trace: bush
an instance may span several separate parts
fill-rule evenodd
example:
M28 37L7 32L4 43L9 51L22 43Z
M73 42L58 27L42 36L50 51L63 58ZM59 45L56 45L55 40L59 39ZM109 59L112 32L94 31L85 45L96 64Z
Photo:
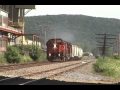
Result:
M85 52L84 51L83 56L89 56L89 53Z
M42 51L41 50L41 54L39 58L40 61L47 60L46 57L46 53Z
M25 56L25 55L21 57L20 63L23 63L32 62L32 60L30 56Z
M114 54L113 59L120 59L120 56L119 55L115 55Z
M31 57L32 59L36 61L37 60L41 57L42 51L38 46L32 45L21 45L17 46L14 47L17 47L19 50L21 55L26 55L27 57L27 55Z
M30 51L31 53L33 49L33 46L31 45L18 45L20 46L16 45L14 46L17 47L19 50L21 55L29 55Z
M7 62L4 56L4 54L0 54L0 63L3 64L1 63L6 63Z
M7 47L7 50L5 54L5 58L7 59L7 62L12 63L20 63L18 62L22 63L31 62L32 60L37 61L47 60L46 59L46 53L42 51L39 47L30 45L18 45L20 46L15 45L13 46L11 46Z
M34 46L32 52L29 53L30 57L35 61L39 60L39 59L41 55L41 49L37 48L39 47Z
M7 62L12 63L19 63L20 61L21 56L18 48L17 47L9 46L7 48L7 52L5 52L5 57L7 60Z

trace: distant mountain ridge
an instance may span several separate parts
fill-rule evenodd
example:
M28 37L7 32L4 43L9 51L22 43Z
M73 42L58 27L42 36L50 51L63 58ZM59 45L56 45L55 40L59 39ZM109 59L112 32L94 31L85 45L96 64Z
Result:
M43 40L44 38L44 30L47 30L46 35L47 35L46 39L47 39L46 41L51 38L52 38L56 37L61 38L72 43L80 45L83 48L90 51L91 50L96 47L96 38L95 40L96 35L94 34L101 33L105 33L116 34L120 33L120 21L119 19L109 18L104 18L94 17L82 15L48 15L44 16L37 16L25 17L25 33L35 33L40 34L40 36ZM42 30L41 28L42 25Z

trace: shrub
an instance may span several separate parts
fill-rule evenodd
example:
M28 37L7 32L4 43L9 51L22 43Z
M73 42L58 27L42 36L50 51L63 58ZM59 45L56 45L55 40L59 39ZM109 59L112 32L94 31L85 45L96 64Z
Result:
M46 57L46 53L43 51L41 51L41 54L39 58L39 61L47 60Z
M83 56L89 56L89 53L85 52L84 51Z
M45 60L46 56L46 53L42 51L39 47L30 45L21 45L17 46L19 45L13 45L15 46L10 46L7 48L7 52L5 53L5 57L9 63L17 63L21 62L19 63L31 62L32 60L37 61Z
M18 48L13 46L8 46L7 48L7 52L5 52L5 57L7 60L7 62L12 63L19 63L20 62L20 58L21 56Z
M37 48L39 47L34 46L32 52L29 53L30 57L35 61L39 60L41 53L41 49Z
M30 56L27 56L25 55L21 57L20 63L23 63L32 62L32 60Z
M4 54L0 54L0 63L3 64L1 63L6 63L7 62L4 56Z
M119 55L115 55L114 54L113 59L120 59L120 56Z
M29 55L29 52L32 52L33 47L31 46L33 45L18 45L20 46L16 45L14 46L17 47L19 50L21 55Z

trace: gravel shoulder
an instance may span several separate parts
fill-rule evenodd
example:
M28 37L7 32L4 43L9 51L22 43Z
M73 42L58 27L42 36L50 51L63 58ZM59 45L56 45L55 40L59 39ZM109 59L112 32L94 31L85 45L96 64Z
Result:
M48 78L46 79L55 80L63 81L70 82L77 82L92 83L107 84L113 84L118 82L118 80L116 80L110 77L100 75L100 74L95 73L92 67L93 67L93 64L97 61L94 59L92 60L94 61L84 66L74 70L67 72L63 73L60 75L54 77Z

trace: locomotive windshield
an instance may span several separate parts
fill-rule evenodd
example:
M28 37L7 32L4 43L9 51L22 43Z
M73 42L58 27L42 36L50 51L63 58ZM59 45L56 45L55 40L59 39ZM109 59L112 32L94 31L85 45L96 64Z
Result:
M61 42L62 40L61 39L57 39L56 42Z

